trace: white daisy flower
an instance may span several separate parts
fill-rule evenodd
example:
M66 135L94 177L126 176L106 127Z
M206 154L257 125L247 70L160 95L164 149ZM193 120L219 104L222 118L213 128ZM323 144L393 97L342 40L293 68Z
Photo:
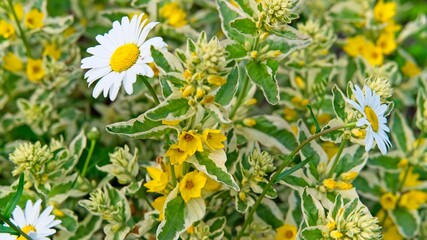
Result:
M52 205L47 208L40 214L41 204L41 200L36 201L34 205L32 205L32 202L28 199L24 212L18 205L14 210L12 214L11 222L17 226L32 239L37 240L49 240L48 236L55 234L56 230L52 228L62 222L59 220L54 220L55 216L50 215L53 209ZM5 240L21 240L26 239L22 236L18 237L13 235L2 233L0 235L0 239Z
M89 86L100 78L93 91L93 97L96 98L103 92L105 98L108 94L112 101L116 98L121 85L123 84L126 93L133 94L133 85L136 81L136 76L141 75L149 77L153 77L154 73L148 64L153 62L150 49L152 45L157 49L165 49L167 45L161 37L154 37L146 40L148 33L158 22L152 22L144 26L147 20L142 21L143 14L134 17L129 21L129 17L123 17L120 24L119 20L113 23L113 28L107 33L103 35L97 35L96 40L101 44L94 47L87 48L87 52L94 55L81 60L81 68L86 69L90 69L84 76L87 80Z
M365 149L367 152L372 148L375 140L382 154L387 154L387 148L391 148L391 143L386 133L390 131L389 127L386 124L387 120L384 116L387 109L387 105L380 102L380 97L366 85L364 87L365 95L360 87L356 85L353 90L357 103L353 100L347 99L348 104L349 103L364 116L355 123L359 127L366 126Z

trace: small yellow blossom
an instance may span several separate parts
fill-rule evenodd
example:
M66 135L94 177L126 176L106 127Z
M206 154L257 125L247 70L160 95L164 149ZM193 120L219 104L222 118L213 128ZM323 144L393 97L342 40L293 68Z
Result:
M1 36L7 39L15 35L15 30L12 24L4 20L0 20L0 36Z
M404 158L400 160L397 166L400 168L403 168L407 167L407 166L409 162L409 160L405 158Z
M256 120L252 118L245 118L243 121L243 123L245 126L252 127L256 125Z
M387 21L387 25L383 30L383 32L388 33L393 33L393 34L400 30L401 29L401 25L397 24L392 20L391 19L388 23Z
M234 7L239 8L240 7L237 2L236 2L233 0L229 0L229 1Z
M342 174L341 174L340 178L344 181L349 182L355 179L358 175L358 173L354 171L349 171L351 172L346 172Z
M324 125L328 123L331 119L331 116L327 113L321 113L323 114L319 114L317 117L317 119L320 125Z
M195 90L195 87L192 85L189 85L185 86L185 87L181 89L182 95L185 98L191 95L192 95Z
M403 240L403 238L400 234L396 226L393 221L390 217L386 217L385 214L386 211L382 210L380 210L379 212L378 210L377 217L379 219L384 219L383 223L382 224L383 240Z
M374 10L374 17L377 21L382 22L387 22L391 20L396 14L396 3L394 2L390 2L384 3L384 1L383 0L379 0L377 4L375 5Z
M301 97L296 96L292 98L291 101L296 107L303 109L309 104L309 100L307 99L305 99Z
M181 164L188 158L188 154L180 149L178 146L178 144L172 144L166 153L165 156L169 157L170 161L170 162L172 165Z
M217 182L217 181L205 175L207 179L206 183L203 189L209 192L214 192L218 191L221 187L222 186L221 183Z
M193 130L189 130L191 131L184 131L178 136L179 140L178 144L179 148L180 149L185 152L190 156L191 156L197 151L201 152L203 151L202 140L200 134L198 134Z
M336 225L336 222L334 220L330 220L326 225L326 227L330 230L331 230L335 229Z
M210 148L215 150L216 149L223 149L225 144L221 143L227 139L225 135L223 134L222 134L221 130L207 129L205 130L204 131L202 137L204 143Z
M157 77L158 77L160 72L160 70L159 70L154 62L150 63L148 63L149 67L153 70L154 75L152 76Z
M7 70L11 72L18 72L22 70L23 68L23 64L21 60L15 54L11 52L8 52L3 58L3 67Z
M343 237L343 235L340 231L336 230L334 230L330 232L330 236L334 239L339 239Z
M305 89L306 85L304 81L300 76L296 76L295 79L295 83L299 89Z
M284 117L287 121L291 121L296 120L297 116L298 118L298 113L294 109L286 107L284 110Z
M247 99L244 104L244 105L249 106L251 106L257 104L257 99L253 98L249 98L251 99Z
M360 139L364 139L366 135L366 130L364 129L355 128L351 130L351 133L354 138Z
M25 26L30 29L37 29L43 27L44 14L40 11L37 9L31 9L27 14L25 17Z
M187 16L186 12L182 9L178 3L173 2L171 3L167 3L163 5L160 9L160 16L167 19L167 23L171 26L179 28L187 24Z
M148 192L155 192L162 193L163 191L166 187L168 183L169 179L168 174L162 171L162 170L155 167L146 167L148 173L152 180L144 184L145 187L148 188Z
M258 56L258 51L251 51L250 53L250 57L254 59Z
M193 198L197 198L201 197L201 191L204 186L205 186L207 179L207 178L203 173L196 171L192 171L194 172L187 173L180 182L179 185L179 190L180 188L181 195L185 202L187 202L191 199Z
M406 61L404 65L401 69L403 74L406 76L411 78L414 77L418 76L421 72L421 70L414 62L410 61Z
M337 183L334 179L330 178L326 179L323 182L323 186L324 186L329 190L334 190L336 187Z
M388 193L383 194L380 199L380 203L383 209L388 210L394 209L396 205L398 198L397 196L390 192L386 192Z
M394 34L386 33L381 33L376 43L377 47L381 48L382 52L386 55L390 54L396 50L397 46L395 39Z
M24 15L24 8L22 4L21 3L18 3L14 4L14 10L18 19L18 20L22 20ZM10 16L11 20L13 17L14 16ZM11 13L10 15L12 15Z
M419 209L421 205L426 203L427 201L427 193L424 192L419 190L410 190L410 191L403 194L399 202L399 206L401 206L406 208L410 210L415 210Z
M215 86L221 86L225 84L226 83L226 79L224 77L212 75L209 75L207 79L208 83L209 83Z
M164 218L164 210L163 210L165 202L167 197L165 196L161 196L157 198L150 204L159 212L159 214L158 221L162 221Z
M343 49L349 56L356 57L362 54L364 49L367 42L367 41L364 36L359 35L351 38L348 38L346 43L343 47Z
M37 82L41 81L45 75L45 71L43 65L43 60L41 59L28 59L26 70L27 75L30 81Z
M287 224L286 223L280 227L276 229L276 235L275 240L292 240L296 239L297 233L297 227L293 225Z
M351 183L343 182L344 181L339 181L336 183L336 187L334 187L338 190L348 190L352 188L353 187Z
M43 56L51 56L53 59L58 60L60 58L61 54L61 49L54 43L47 43L44 48L43 52Z
M383 56L382 50L381 48L376 46L373 43L369 42L368 42L364 48L362 54L363 56L370 65L374 66L378 66L383 64L384 57Z

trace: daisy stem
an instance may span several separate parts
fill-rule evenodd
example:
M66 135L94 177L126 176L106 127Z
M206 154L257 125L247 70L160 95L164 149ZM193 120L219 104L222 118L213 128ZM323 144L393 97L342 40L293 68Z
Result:
M356 123L348 123L350 124L342 125L338 126L329 128L313 135L304 140L301 144L288 155L272 176L262 192L258 197L255 203L248 214L244 223L235 240L240 240L253 218L253 216L267 192L274 183L286 166L292 161L295 156L302 148L313 140L325 134L330 133L343 128L354 127ZM305 163L304 165L300 165L298 169L304 167ZM309 162L308 160L306 164Z
M142 80L149 91L154 101L157 105L161 103L160 102L157 95L155 91L149 82L148 82L147 78L143 77L139 75L138 74L138 78L142 79Z
M87 156L85 160L85 162L82 172L81 177L83 178L85 175L87 171L89 163L93 153L96 142L96 140L91 140L91 144L88 155Z
M0 220L4 222L20 234L20 236L22 236L27 239L30 240L32 239L17 226L14 224L8 219L0 213Z
M27 56L30 58L32 58L31 47L30 49L29 45L25 32L22 28L19 20L16 13L13 5L12 0L5 0L9 5L10 11L12 14L17 26L20 33L20 35L25 47Z
M338 150L337 154L335 156L333 164L327 176L329 178L331 178L336 169L337 166L344 148L345 147L348 140L347 138L344 138L341 143Z

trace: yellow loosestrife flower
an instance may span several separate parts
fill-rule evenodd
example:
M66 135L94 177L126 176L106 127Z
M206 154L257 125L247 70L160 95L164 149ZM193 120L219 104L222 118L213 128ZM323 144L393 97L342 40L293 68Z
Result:
M14 53L10 52L8 52L3 58L3 67L7 70L11 72L18 72L22 70L23 68L23 64L19 57L17 57Z
M363 56L370 65L374 66L378 66L383 64L384 57L383 56L382 49L374 45L373 43L369 42L368 42L363 50L362 56L363 54Z
M22 20L24 15L24 8L22 4L18 3L14 4L14 10L17 16L18 20ZM12 14L10 14L10 18L12 19L13 18Z
M28 59L26 70L27 75L30 81L37 82L41 81L45 75L45 71L43 65L43 60L41 59Z
M185 202L188 202L190 199L195 198L200 198L201 196L201 191L204 186L205 186L207 179L207 178L203 173L196 171L192 171L194 172L187 173L180 182L179 184L179 188L181 193L181 195Z
M280 227L276 229L276 235L275 240L294 240L296 239L297 231L297 227L293 225L285 224Z
M421 69L415 63L411 61L406 61L403 67L401 68L402 72L406 77L411 77L409 78L415 77L421 73Z
M167 196L161 196L157 198L150 204L159 212L159 214L158 221L162 221L164 218L164 209L163 211L164 206Z
M170 162L172 165L181 164L188 158L188 156L187 152L183 151L179 148L178 144L172 144L166 153L165 156L169 157L170 158Z
M221 133L221 130L205 129L202 136L203 140L203 142L206 143L207 146L212 149L222 149L224 148L224 144L222 142L226 140L226 136L225 135Z
M395 33L401 29L401 25L395 23L394 20L389 20L391 21L387 22L387 25L388 26L384 27L383 32L388 33Z
M186 21L187 16L186 12L180 7L178 3L167 3L161 7L160 10L160 16L167 19L167 23L172 26L178 28L183 26L187 24L187 19Z
M380 203L383 209L388 210L394 209L396 205L398 198L397 196L390 192L386 192L388 193L383 194L380 199Z
M392 53L393 52L394 52L397 47L397 45L395 39L394 34L386 33L381 33L376 43L377 47L381 48L382 52L387 55Z
M359 35L351 38L349 38L347 39L346 43L343 47L343 49L349 56L356 57L362 54L366 44L367 44L367 41L364 36Z
M44 46L43 55L44 56L49 56L56 60L58 60L60 58L61 54L61 49L54 43L48 43Z
M179 148L180 149L185 152L190 156L191 156L197 151L201 152L203 151L202 140L200 136L200 134L195 133L194 129L189 131L183 131L179 136L179 140L178 144Z
M383 3L385 2L382 0L381 0L375 5L374 10L374 17L377 21L382 22L387 22L391 20L396 14L396 3L392 2Z
M421 205L427 202L427 193L424 192L419 190L410 190L410 191L403 194L399 202L399 205L406 208L410 210L415 210L419 209Z
M0 20L0 36L1 36L7 39L15 35L15 30L12 24L4 20Z
M335 143L331 142L325 142L321 144L322 149L326 152L327 155L329 160L338 152L338 147Z
M168 174L162 171L162 170L155 167L146 167L148 173L152 180L144 184L145 187L148 188L148 192L156 192L161 193L166 187L168 183L168 178L169 180Z
M25 17L25 26L30 29L37 29L43 27L44 14L40 11L37 9L31 9Z
M326 179L323 182L323 186L327 188L329 190L334 190L336 187L337 183L334 179L330 178Z
M291 108L286 107L284 110L284 118L288 121L292 121L297 119L298 115L297 111Z

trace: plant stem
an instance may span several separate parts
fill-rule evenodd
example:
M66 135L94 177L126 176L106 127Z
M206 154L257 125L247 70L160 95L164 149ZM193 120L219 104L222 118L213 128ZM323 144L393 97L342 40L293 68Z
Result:
M230 114L230 119L232 119L236 113L241 104L242 104L243 100L246 96L248 89L249 85L249 79L247 75L246 74L243 80L243 84L240 92L236 102Z
M84 168L83 168L81 176L82 176L82 178L84 177L87 171L88 166L91 158L93 154L94 149L96 142L96 140L91 140L91 144L88 155L87 156L85 160Z
M174 164L173 166L170 162L169 164L170 164L171 177L172 185L175 186L176 186L177 181L176 178Z
M12 0L5 0L9 5L11 13L12 13L14 19L20 33L20 35L26 49L26 53L29 58L32 58L31 47L30 49L29 44L27 38L25 34L25 31L23 31L22 26L21 28L20 22L15 11L14 7L12 3Z
M325 134L344 128L350 127L354 127L356 123L349 123L351 124L342 125L330 128L323 131L315 134L309 137L305 140L294 150L293 150L282 164L276 171L270 179L263 191L258 197L254 205L249 212L245 222L238 234L235 240L239 240L243 235L246 229L252 220L253 216L257 209L267 192L272 186L276 179L287 165L292 161L295 156L305 145L309 143L313 140ZM302 167L305 165L301 165L301 169Z
M20 234L20 236L22 236L27 239L30 240L31 240L31 238L17 226L12 223L9 219L5 217L0 213L0 220L4 222Z
M336 169L337 166L339 161L344 148L348 140L347 138L344 138L340 145L337 153L334 159L333 165L332 166L327 176L329 178L331 178Z
M154 89L148 81L147 78L143 77L139 75L137 76L141 79L142 79L143 82L149 91L154 101L157 105L160 104L159 98L158 97Z

